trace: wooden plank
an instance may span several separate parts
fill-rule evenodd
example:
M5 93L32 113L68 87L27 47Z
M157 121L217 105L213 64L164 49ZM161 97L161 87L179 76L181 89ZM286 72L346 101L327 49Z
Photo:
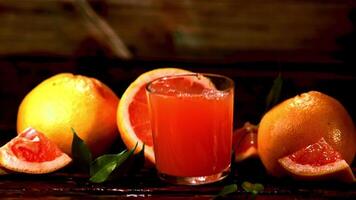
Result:
M140 1L115 0L93 1L93 5L133 52L136 59L153 59L190 60L194 61L212 58L222 62L227 55L238 55L233 57L237 61L243 57L248 60L278 60L280 56L291 61L303 60L318 62L334 62L338 60L332 54L345 50L348 39L354 30L354 25L349 16L355 5L346 1L303 1L291 0L285 1L277 0L238 2L230 0L218 1L187 1L146 0ZM75 56L84 56L96 51L108 51L104 44L100 42L85 24L85 20L71 4L71 0L62 1L48 0L26 1L22 2L6 0L1 0L0 5L0 56L26 54L41 54L58 55L70 57ZM88 49L88 41L97 43ZM253 54L259 52L247 58L244 54ZM346 42L339 44L343 37Z
M240 166L236 170L236 174L238 169L246 175L234 175L222 182L208 185L196 186L180 186L167 184L157 180L155 169L149 169L143 170L135 175L123 177L122 179L102 184L98 184L90 183L86 177L81 174L69 173L65 171L40 176L32 175L11 175L2 177L0 184L0 194L2 198L19 199L48 198L52 199L75 198L95 199L99 198L112 199L131 199L134 197L143 199L147 198L152 199L211 199L217 195L224 185L229 184L234 181L239 186L237 191L223 199L251 199L251 194L245 192L240 186L243 181L247 180L262 183L265 187L264 191L257 195L257 199L328 199L332 198L339 199L347 198L349 199L356 198L355 184L348 184L328 182L329 183L319 183L297 182L289 180L279 180L278 182L274 179L258 173L261 177L256 177L255 170L262 170L251 166L248 172Z

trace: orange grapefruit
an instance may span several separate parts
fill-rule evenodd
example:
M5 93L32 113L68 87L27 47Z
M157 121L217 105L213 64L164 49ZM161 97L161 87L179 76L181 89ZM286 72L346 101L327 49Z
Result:
M38 174L49 173L57 170L62 168L71 162L71 158L67 154L63 153L57 145L51 141L43 134L39 132L32 128L28 128L10 141L0 148L0 165L7 170L18 172L33 174Z
M326 142L324 138L321 138L318 142L310 145L278 160L281 165L285 169L294 177L298 179L308 180L331 179L338 179L347 182L354 182L355 178L350 167L345 160L343 160L340 153L336 151Z
M123 94L120 101L117 112L117 124L122 139L128 149L132 149L138 142L138 147L142 147L143 143L146 145L144 154L145 154L146 159L150 161L151 163L155 163L155 160L153 148L152 133L151 126L149 118L148 108L145 89L148 82L149 82L160 77L172 75L192 73L186 70L175 68L161 68L159 69L151 70L141 75L133 82L129 86ZM137 153L142 148L137 148Z
M248 122L246 122L243 127L238 129L234 131L233 138L233 148L235 155L235 160L236 162L240 162L250 158L254 158L258 157L257 144L257 135L258 127Z
M19 107L17 118L17 130L19 134L28 127L32 127L46 135L51 140L57 144L65 153L71 155L71 146L73 135L71 128L75 129L81 139L88 145L94 156L97 156L104 153L118 136L118 132L116 124L116 112L119 99L113 91L107 86L95 78L79 75L74 75L70 73L60 73L45 80L28 93L21 103Z
M351 118L341 103L335 99L329 96L319 92L311 91L286 100L273 108L265 114L260 122L258 132L258 152L262 162L270 174L277 176L282 176L284 171L278 162L279 159L318 141L322 136L330 146L337 151L346 162L350 164L354 158L356 150L356 136L355 127Z

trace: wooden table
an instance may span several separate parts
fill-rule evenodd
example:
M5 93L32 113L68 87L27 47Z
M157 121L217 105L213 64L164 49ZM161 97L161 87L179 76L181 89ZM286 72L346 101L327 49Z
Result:
M0 177L0 198L5 199L109 199L130 199L134 198L143 199L213 199L226 184L236 183L238 186L238 191L220 199L253 199L252 195L244 191L240 185L244 181L259 182L265 186L265 190L256 196L256 199L356 199L356 183L350 184L330 181L326 182L300 182L287 179L277 179L266 176L258 161L251 161L242 164L235 165L230 176L225 180L221 182L207 185L197 186L180 186L167 184L159 180L154 169L143 169L137 174L130 176L125 176L117 180L100 184L90 183L88 178L82 175L68 172L68 169L63 170L52 174L40 175L33 175L13 174Z

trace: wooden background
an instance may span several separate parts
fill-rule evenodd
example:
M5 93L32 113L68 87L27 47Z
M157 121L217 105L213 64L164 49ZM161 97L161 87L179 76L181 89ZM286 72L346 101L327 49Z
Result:
M274 78L280 71L285 79L283 97L289 97L308 90L319 90L339 99L356 120L356 99L352 93L356 80L356 76L353 72L356 52L356 2L348 0L257 0L242 1L234 0L205 1L201 0L93 0L89 3L98 15L94 17L83 8L82 0L0 0L0 129L14 131L18 106L25 94L43 80L56 73L64 71L94 76L110 86L120 96L131 81L144 71L159 67L179 67L201 72L213 72L227 75L235 79L237 99L236 126L241 126L244 121L249 120L257 122L264 110L264 100Z
M200 61L204 60L224 62L245 61L283 61L337 62L341 60L350 59L355 50L355 2L348 0L251 0L247 1L227 0L214 1L192 0L171 1L167 0L96 0L90 2L99 15L105 20L122 40L135 59L179 60ZM88 20L76 5L79 0L26 0L22 1L0 0L0 56L37 54L35 55L68 56L97 55L98 51L105 49L105 44L103 44L94 27L88 24ZM338 55L342 52L347 54Z

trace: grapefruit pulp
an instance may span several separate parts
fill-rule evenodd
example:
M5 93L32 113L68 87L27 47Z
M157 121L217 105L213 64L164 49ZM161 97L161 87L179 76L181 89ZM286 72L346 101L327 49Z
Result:
M294 177L298 179L312 180L329 179L329 178L338 179L347 182L351 182L355 181L355 178L350 167L345 160L343 160L340 153L336 151L326 142L324 138L321 138L319 141L306 147L278 160L282 167L290 173Z
M33 174L38 174L49 173L57 170L65 166L71 162L71 158L67 154L63 153L57 145L51 141L43 134L39 132L32 128L28 128L10 141L0 148L0 166L10 171L19 172Z

